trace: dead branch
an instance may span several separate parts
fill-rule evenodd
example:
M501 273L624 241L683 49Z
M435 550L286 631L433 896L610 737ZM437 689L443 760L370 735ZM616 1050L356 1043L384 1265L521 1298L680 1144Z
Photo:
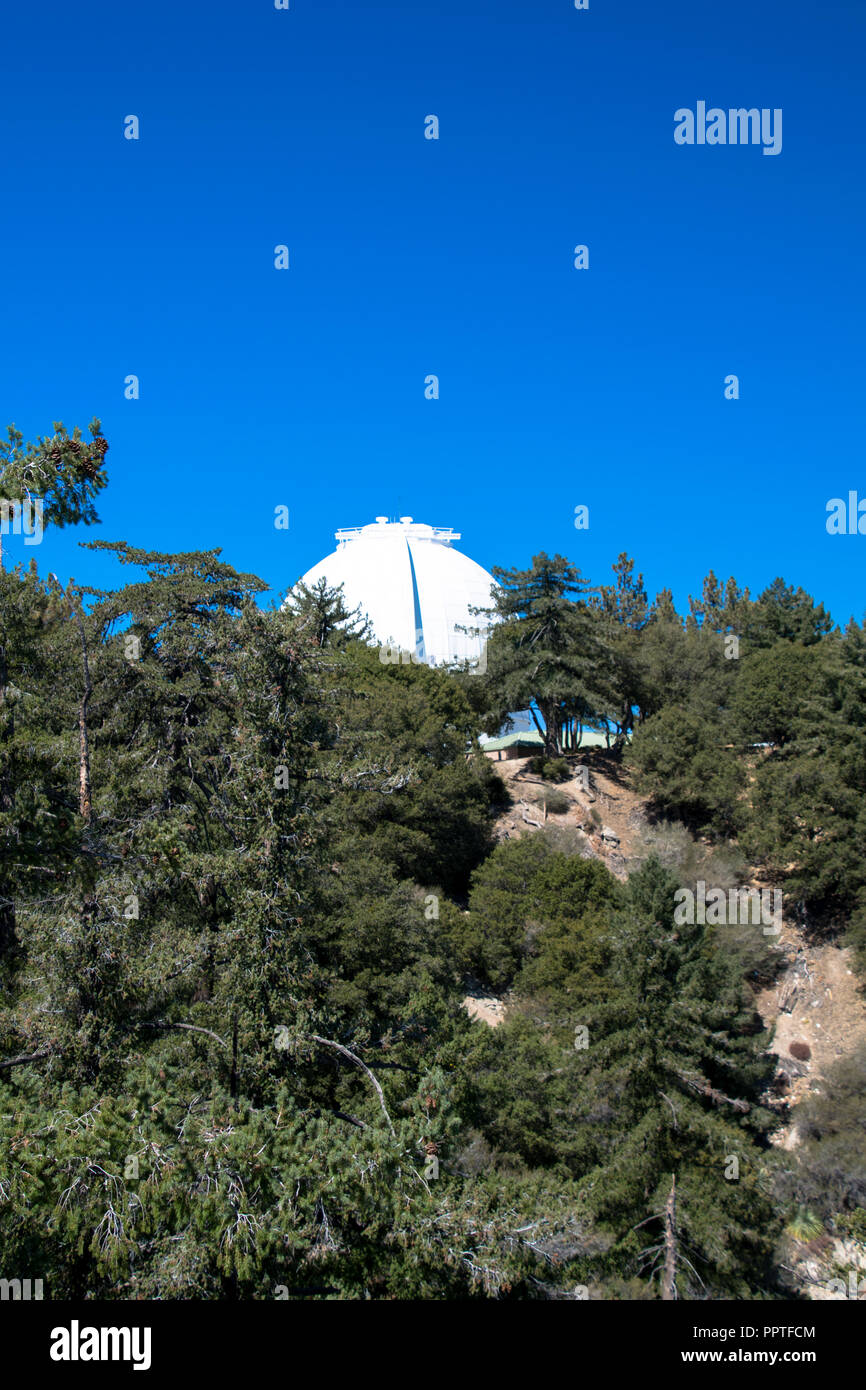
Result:
M198 1032L208 1035L226 1049L229 1045L212 1030L202 1027L185 1023L179 1023L159 1022L157 1023L140 1023L133 1025L142 1028L165 1029L175 1029Z
M379 1101L392 1135L396 1134L385 1103L383 1090L377 1079L369 1068L358 1056L342 1045L332 1040L313 1034L312 1039L319 1044L333 1049L348 1058L365 1072L372 1083L378 1095Z
M4 1069L26 1064L46 1057L50 1055L53 1050L49 1046L30 1054L22 1054L16 1057L0 1061L0 1069Z

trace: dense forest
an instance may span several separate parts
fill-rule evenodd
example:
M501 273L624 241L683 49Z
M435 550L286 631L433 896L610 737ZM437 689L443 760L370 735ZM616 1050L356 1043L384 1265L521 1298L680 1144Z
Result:
M485 669L448 671L381 657L338 591L296 589L285 606L262 607L263 580L237 572L216 552L169 555L98 541L119 564L117 588L65 587L32 564L0 570L0 1245L3 1269L43 1281L50 1298L305 1299L773 1299L793 1296L785 1242L825 1231L866 1240L866 1055L846 1057L801 1109L802 1144L792 1152L772 1142L786 1116L755 994L777 971L773 938L757 926L680 921L674 907L683 885L747 883L751 867L782 892L786 916L808 940L843 942L866 964L866 631L852 621L841 631L818 601L781 577L757 596L710 573L683 615L667 590L651 601L630 557L619 556L610 583L591 584L564 556L535 555L524 570L499 569ZM530 708L546 741L537 774L553 787L582 760L582 731L605 729L609 756L647 801L656 847L623 880L550 827L500 842L493 831L509 792L478 740ZM87 435L61 427L30 444L12 429L0 452L3 497L43 497L45 526L93 523L108 450L96 421ZM511 1002L498 1029L471 1020L462 1004L469 976Z

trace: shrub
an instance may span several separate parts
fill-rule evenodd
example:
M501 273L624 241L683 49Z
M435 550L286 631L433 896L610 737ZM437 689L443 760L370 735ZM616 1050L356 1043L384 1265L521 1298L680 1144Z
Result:
M571 769L565 758L556 758L545 762L542 772L542 776L547 780L553 782L560 782L571 779Z
M555 787L544 786L530 793L530 798L535 804L546 808L547 813L554 815L564 815L570 808L572 803L570 798L563 792Z
M745 857L737 847L732 845L709 846L699 842L680 821L661 820L643 828L640 838L639 851L641 859L657 858L663 866L676 874L682 886L693 886L698 879L725 890L740 887L745 880L748 865Z
M792 1114L802 1138L791 1160L791 1166L780 1179L779 1191L782 1201L808 1207L825 1220L866 1206L866 1045L861 1044L851 1056L839 1059L828 1070L821 1084L821 1091L808 1095Z
M546 955L545 942L553 927L562 926L568 939L588 913L596 914L616 899L619 885L602 864L553 851L545 834L538 833L502 843L473 874L468 914L451 913L443 925L460 967L472 971L499 992L510 986L523 963L531 956Z
M669 707L652 716L636 730L626 758L634 769L637 789L651 796L656 813L684 821L694 829L726 835L736 828L739 798L746 781L745 772L736 756L726 747L716 721L704 719L693 710L682 707Z
M560 782L571 779L571 769L566 759L562 757L547 760L543 755L536 755L530 759L528 766L529 771L547 781L554 782Z
M809 1208L799 1206L786 1227L786 1233L801 1242L808 1242L817 1238L824 1231L823 1223Z
M866 976L866 894L861 893L859 902L848 924L845 936L845 944L852 949L854 965L860 976Z

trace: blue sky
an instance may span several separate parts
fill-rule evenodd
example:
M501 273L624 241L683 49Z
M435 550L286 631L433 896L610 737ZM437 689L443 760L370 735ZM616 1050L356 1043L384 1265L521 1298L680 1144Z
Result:
M37 550L7 536L6 552L85 583L114 584L126 574L76 543L97 536L169 551L212 547L281 591L333 547L333 530L399 514L462 531L461 547L482 564L525 565L538 549L566 553L597 583L623 549L634 556L651 593L668 584L681 604L710 568L758 591L780 573L825 601L838 621L863 616L865 536L827 536L826 501L866 487L864 460L864 108L861 85L866 36L864 0L733 0L727 4L594 0L581 12L568 0L405 0L399 4L293 0L287 13L262 0L234 3L48 4L3 9L0 123L3 175L0 425L13 421L28 435L99 416L111 446L99 528L50 534ZM754 148L675 145L674 111L697 104L783 109L784 148L777 158ZM573 269L574 245L590 246L590 270ZM289 245L290 270L274 269L274 246ZM127 114L140 117L140 140L122 138ZM127 374L140 376L140 400L123 399ZM574 530L576 505L590 506L590 530ZM274 507L289 506L289 531L273 528ZM426 115L439 116L440 140L424 139ZM440 399L424 399L427 374L440 377ZM723 397L728 374L740 377L740 400Z

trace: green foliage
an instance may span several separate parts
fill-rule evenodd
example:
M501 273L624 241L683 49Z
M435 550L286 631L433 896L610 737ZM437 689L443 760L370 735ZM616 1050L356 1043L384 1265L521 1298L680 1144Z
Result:
M771 647L782 640L809 645L820 642L832 629L832 619L821 604L817 604L801 587L795 588L777 577L759 597L755 604L743 615L743 628L745 636L752 645Z
M731 721L734 734L744 745L766 743L781 747L789 743L806 721L813 721L821 714L814 704L818 649L797 644L785 644L780 647L758 649L743 658L732 701Z
M503 571L486 674L463 678L419 665L382 663L361 616L325 585L299 590L281 610L261 611L262 580L238 573L215 552L171 555L99 543L136 576L115 590L82 591L19 569L0 573L0 1244L4 1266L45 1281L50 1298L556 1298L583 1282L600 1298L657 1297L665 1199L676 1181L680 1297L772 1298L778 1291L771 1257L784 1221L802 1205L839 1230L857 1231L863 1204L863 1058L835 1069L799 1116L804 1141L792 1160L769 1143L776 1120L761 1104L774 1067L751 991L773 976L769 948L753 931L673 924L673 892L700 876L723 887L742 883L747 866L727 837L741 825L747 849L780 876L803 913L853 914L848 939L860 944L866 883L860 862L866 783L866 637L855 623L842 636L809 597L778 582L757 600L711 574L683 623L666 591L650 606L632 560L619 556L612 585L593 592L564 557L536 556L531 569ZM581 723L609 719L622 740L635 724L631 763L661 814L680 818L647 833L643 867L622 884L563 826L494 845L494 821L508 795L476 739L480 718L494 723L533 700L549 735L536 792L553 816L569 766L561 756ZM94 520L105 449L96 423L90 445L63 431L29 446L13 431L0 455L8 497L40 491L53 524ZM494 1031L471 1021L461 1005L467 974L510 997L507 1020ZM742 636L742 660L726 660L723 637Z
M788 892L805 923L827 921L837 925L852 913L866 884L861 848L866 827L866 672L863 631L852 624L844 639L835 634L805 652L797 667L808 665L812 670L801 678L802 701L790 717L785 743L757 764L749 818L742 838L746 852L767 865L772 874L785 875ZM797 648L782 647L786 657Z
M0 1183L4 1260L46 1280L51 1297L268 1298L279 1285L295 1297L460 1297L518 1289L541 1273L546 1258L521 1231L567 1229L572 1218L560 1190L539 1180L505 1196L490 1179L459 1177L467 1020L433 895L412 883L465 876L483 852L500 784L487 761L474 754L465 698L452 678L426 670L384 668L366 648L320 640L301 613L263 614L253 601L264 585L209 554L166 556L119 545L110 549L145 576L115 592L62 595L30 575L0 575L0 600L9 643L4 754L12 793L2 825L12 851L3 862L20 938L1 1017ZM438 1181L423 1178L431 1152L442 1163Z
M561 782L570 779L572 773L568 761L564 758L548 759L541 756L530 758L528 765L529 771L549 782Z
M612 567L615 577L614 585L600 587L596 600L605 620L607 687L610 698L610 715L617 728L617 738L621 741L633 728L636 711L644 707L646 697L645 672L641 659L646 627L652 614L641 574L634 575L634 560L623 552Z
M746 781L745 771L733 751L723 744L716 729L688 707L668 706L638 726L626 757L635 770L637 787L648 793L659 816L682 820L698 829L710 829L722 834L730 833L736 827L738 796Z
M547 957L559 953L563 961L568 955L567 938L580 957L581 925L592 910L615 899L617 883L602 864L563 854L552 849L547 836L528 835L501 843L472 876L468 914L452 924L449 943L460 966L484 979L495 991L510 987L524 962L541 957L535 971L555 975L557 967ZM569 988L569 980L563 979L563 988Z
M492 609L479 611L496 620L487 642L487 673L467 679L467 692L489 728L498 729L512 711L537 705L543 725L546 757L555 758L563 751L563 739L575 721L606 714L613 699L610 668L610 646L598 608L589 602L591 591L578 570L562 556L535 555L530 570L493 568L498 587L494 592Z
M822 1221L811 1211L807 1207L799 1206L786 1227L784 1232L800 1242L809 1242L822 1234L824 1229Z
M658 1258L647 1254L647 1224L660 1230L661 1214L673 1175L676 1179L679 1235L692 1263L679 1271L683 1291L695 1295L701 1284L741 1297L768 1279L776 1219L762 1180L767 1162L762 1151L774 1121L757 1101L773 1070L754 1027L754 1011L745 995L736 965L714 947L706 927L671 927L675 879L651 860L628 884L626 903L612 934L607 996L586 1012L590 1046L578 1055L586 1062L576 1117L591 1137L593 1165L585 1180L589 1207L615 1240L600 1262L605 1269L633 1258L639 1271L658 1267ZM725 1168L732 1155L739 1160L739 1179L726 1181Z
M109 446L102 435L100 421L94 418L89 427L90 441L83 441L81 430L76 426L70 436L61 422L54 422L52 435L25 442L22 433L12 425L8 427L6 440L0 440L0 497L7 500L43 499L43 523L63 527L70 524L92 524L98 520L93 500L106 485L107 479L104 458Z
M343 585L335 589L329 588L324 577L311 587L299 580L286 602L286 606L295 620L295 627L299 637L319 648L334 646L344 647L348 641L364 641L371 633L369 621L358 609L350 610L346 607Z
M859 974L866 976L866 893L861 893L858 903L848 923L845 938L845 944L851 947Z
M530 793L531 799L543 808L546 814L555 815L565 815L572 806L571 798L556 787L543 786Z
M708 927L673 928L674 878L652 860L622 890L596 875L580 923L571 934L562 916L540 934L538 955L523 971L516 986L521 1002L504 1025L478 1043L472 1059L476 1124L489 1143L488 1165L507 1172L542 1167L567 1172L582 1190L577 1210L586 1236L569 1269L576 1280L619 1292L633 1279L658 1293L664 1206L674 1175L677 1185L679 1250L689 1256L678 1261L680 1297L746 1297L775 1288L771 1256L781 1225L771 1198L769 1135L775 1122L759 1100L774 1067L739 969ZM543 861L548 884L569 881L577 866L552 855Z
M340 861L370 852L393 867L398 876L457 893L465 891L470 872L490 849L491 812L505 803L504 788L490 761L477 749L472 714L464 692L454 677L420 664L382 664L377 650L352 642L321 674L328 719L321 741L320 776L340 793L329 801L336 834L335 852Z

